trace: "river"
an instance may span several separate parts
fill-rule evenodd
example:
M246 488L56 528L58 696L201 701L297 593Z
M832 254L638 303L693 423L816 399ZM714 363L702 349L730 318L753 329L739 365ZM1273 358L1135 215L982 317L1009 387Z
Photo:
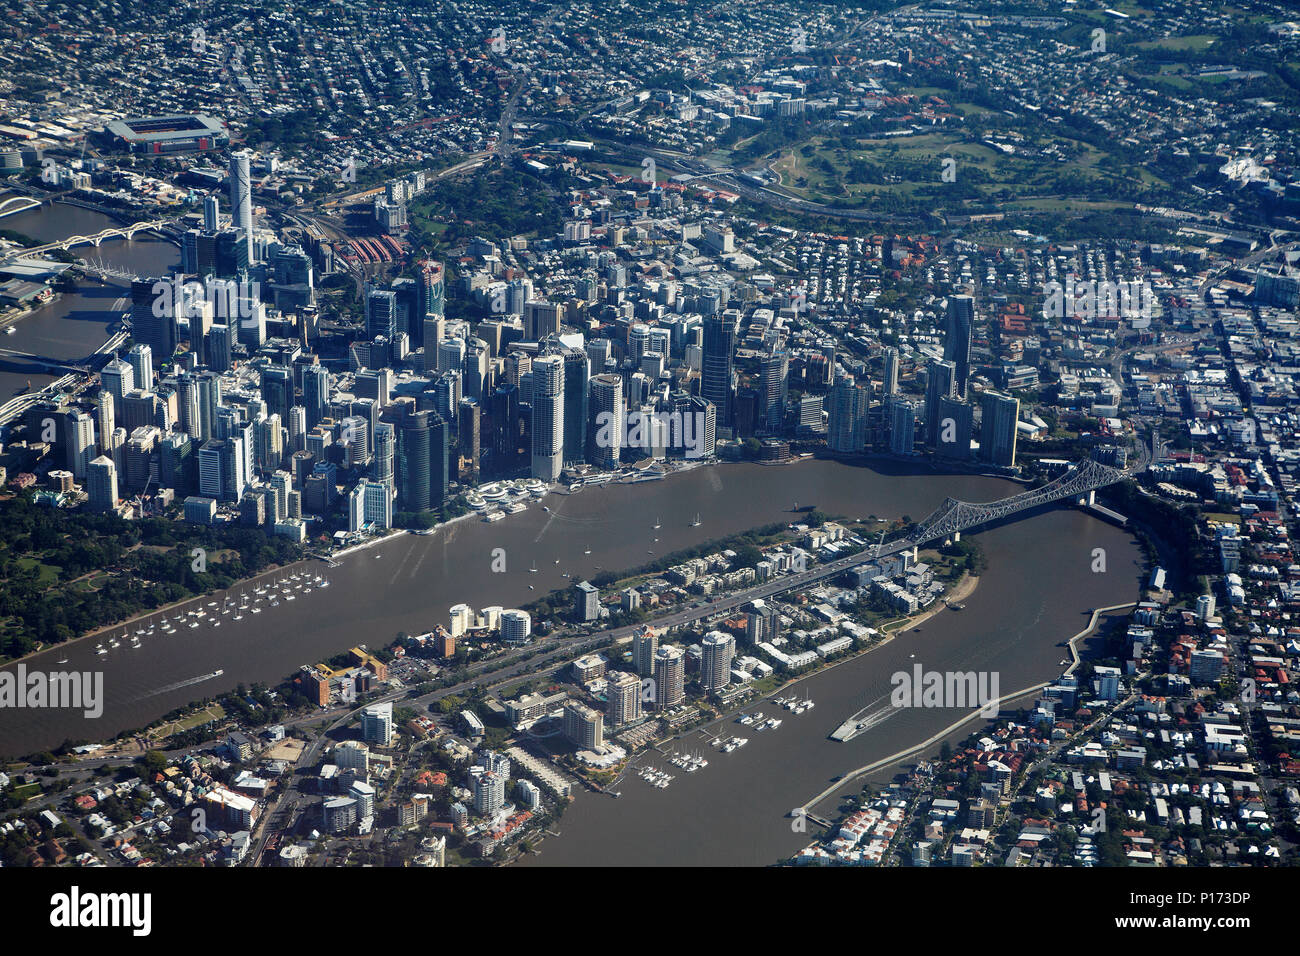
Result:
M104 658L95 654L96 638L54 648L25 661L30 670L103 670L105 702L102 718L87 720L80 711L7 710L0 720L0 754L17 755L57 746L67 739L101 740L146 724L191 701L254 682L275 683L303 664L322 660L361 642L380 647L401 631L419 633L445 621L452 604L516 606L600 570L632 568L662 554L772 522L794 520L794 503L849 517L924 517L948 496L974 501L998 499L1021 489L1013 483L993 478L908 473L903 466L811 460L784 466L737 464L703 467L656 482L588 488L575 495L551 495L525 512L490 524L471 517L426 536L405 535L345 557L337 570L311 562L333 585L243 620L147 637L139 650L124 641ZM801 716L756 705L783 718L783 726L760 734L731 723L721 729L750 738L748 746L724 755L700 739L685 746L706 754L711 765L658 791L631 774L622 783L620 800L580 791L553 838L526 864L766 865L809 843L811 834L793 832L785 813L824 788L835 776L925 739L956 719L952 710L903 710L846 744L826 737L846 716L889 695L891 674L920 662L928 670L996 670L1004 694L1060 674L1061 642L1085 627L1089 609L1136 599L1141 555L1131 535L1073 509L1059 508L979 534L990 566L961 612L946 611L880 649L800 683L818 705ZM2 343L10 349L81 358L106 338L112 292L89 286L27 319ZM2 225L43 239L101 228L107 218L78 208L60 207L8 217ZM164 242L145 240L107 242L98 253L107 261L150 273L172 269L176 250ZM1107 573L1092 573L1093 548L1107 549ZM0 386L28 374L0 365ZM493 551L505 550L506 571L492 572ZM222 677L188 684L220 667ZM816 809L833 816L834 797ZM674 774L664 759L649 761Z
M36 355L62 361L86 359L110 337L110 328L130 306L128 282L111 278L105 283L85 279L75 293L63 294L57 300L18 321L15 334L0 336L0 404L28 389L40 389L63 373L49 371L45 364L11 354ZM90 210L58 203L0 218L0 229L12 230L46 242L76 235L92 235L116 224L112 217ZM179 268L179 248L153 235L141 234L131 241L121 238L107 240L97 249L90 246L76 247L73 252L91 261L143 275L161 275Z

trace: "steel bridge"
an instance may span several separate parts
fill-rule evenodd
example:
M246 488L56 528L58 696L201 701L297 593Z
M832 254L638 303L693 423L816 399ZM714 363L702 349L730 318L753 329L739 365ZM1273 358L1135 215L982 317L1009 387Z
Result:
M904 539L914 546L934 540L948 538L970 528L1008 517L1016 513L1070 497L1091 504L1095 490L1123 480L1127 473L1089 459L1071 468L1048 484L1004 499L986 503L972 503L948 498Z
M169 219L136 222L130 225L107 228L94 235L79 235L69 237L34 247L18 249L10 256L8 260L38 256L44 253L56 250L67 250L75 246L90 244L97 249L104 240L121 236L131 241L137 233L144 231L158 231L175 220Z

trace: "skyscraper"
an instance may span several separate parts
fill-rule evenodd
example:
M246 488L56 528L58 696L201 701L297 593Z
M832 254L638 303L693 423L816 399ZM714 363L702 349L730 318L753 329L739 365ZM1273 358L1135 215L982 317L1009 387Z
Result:
M625 672L612 672L606 675L607 685L607 722L612 729L640 719L642 711L641 704L641 681L636 675Z
M108 511L116 507L118 495L118 488L116 468L112 459L105 455L100 455L89 462L87 470L86 486L90 509L97 511Z
M767 431L773 433L779 432L783 426L787 388L788 358L783 352L762 358L760 365L760 395L762 402L760 415Z
M827 444L830 450L842 454L860 454L864 448L866 441L866 428L869 394L865 387L857 385L853 377L845 375L838 378L831 390L828 405L829 414Z
M164 363L170 360L176 349L178 339L176 309L175 304L171 301L172 287L166 280L134 279L131 286L132 304L132 337L136 344L147 345L154 356ZM160 282L168 287L162 293L154 293L155 286ZM136 382L137 387L146 388L148 384ZM164 302L159 296L167 297Z
M118 358L114 358L103 367L100 372L101 387L112 396L115 414L120 417L123 412L123 401L126 395L135 389L135 382L134 371L130 364Z
M899 399L894 401L890 407L890 452L895 455L909 456L913 454L915 439L915 407L910 400Z
M662 711L678 705L685 699L685 674L684 655L680 647L672 645L666 645L659 648L654 658L655 701L657 710Z
M885 351L882 390L886 399L897 394L898 389L900 358L897 348L889 347Z
M944 360L954 364L954 374L953 391L958 398L966 398L969 371L972 329L974 318L974 299L968 295L953 295L948 297L946 331L944 345Z
M127 359L133 370L136 387L146 390L153 389L153 353L149 345L144 343L137 343L129 350Z
M633 637L633 659L638 675L647 676L653 674L655 658L658 651L658 635L654 628L648 625L644 625L635 631Z
M310 365L303 369L303 389L307 428L313 428L328 415L328 406L330 387L330 372L322 365Z
M937 431L936 454L944 458L960 461L966 460L970 457L971 441L973 434L973 409L969 404L955 397L945 396L939 400Z
M589 389L589 365L586 353L580 349L567 349L562 354L564 363L563 460L565 464L581 462L585 458L588 417Z
M981 397L981 410L980 455L983 461L1001 467L1015 467L1019 400L1013 397L985 390Z
M932 360L928 365L928 372L925 405L926 446L933 448L938 441L940 420L939 409L941 398L954 396L955 366L954 362Z
M719 631L713 631L705 635L701 643L702 650L700 683L705 692L711 694L720 691L731 682L731 667L735 646L734 638L729 634Z
M591 378L589 397L589 421L586 445L589 463L604 468L616 468L619 462L626 412L623 399L623 384L621 376L610 374L599 374Z
M565 362L560 354L538 357L533 363L532 428L532 461L531 474L542 481L551 482L558 480L563 467Z
M733 425L732 378L738 313L729 310L719 315L711 315L704 320L703 333L703 359L700 395L713 403L717 411L719 425L727 429Z
M396 467L398 483L398 499L400 510L408 512L420 512L431 510L430 475L431 456L430 447L429 411L416 411L407 415L398 432Z
M252 263L254 259L250 153L245 150L232 152L229 171L229 182L232 226L242 230L242 235L239 241L246 252L247 262Z

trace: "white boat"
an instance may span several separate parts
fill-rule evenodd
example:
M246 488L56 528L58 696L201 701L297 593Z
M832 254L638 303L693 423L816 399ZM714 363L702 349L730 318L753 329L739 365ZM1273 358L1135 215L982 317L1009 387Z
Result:
M65 658L55 662L60 665L66 664L68 663L68 659Z
M106 655L109 651L101 645L96 652L97 655Z
M259 607L255 607L251 609L252 614L257 614L262 612L262 608Z
M690 527L696 527L700 526L701 522L699 514L697 513L695 520L691 523Z
M657 516L655 525L651 526L653 530L659 530L661 526L659 518Z
M189 624L190 629L195 629L199 627L199 623L196 621L194 621Z

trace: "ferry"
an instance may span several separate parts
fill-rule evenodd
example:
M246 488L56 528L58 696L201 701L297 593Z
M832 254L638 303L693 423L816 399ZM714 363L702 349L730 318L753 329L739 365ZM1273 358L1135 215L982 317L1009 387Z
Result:
M515 502L506 507L505 511L509 514L517 514L527 510L527 505L522 502Z

